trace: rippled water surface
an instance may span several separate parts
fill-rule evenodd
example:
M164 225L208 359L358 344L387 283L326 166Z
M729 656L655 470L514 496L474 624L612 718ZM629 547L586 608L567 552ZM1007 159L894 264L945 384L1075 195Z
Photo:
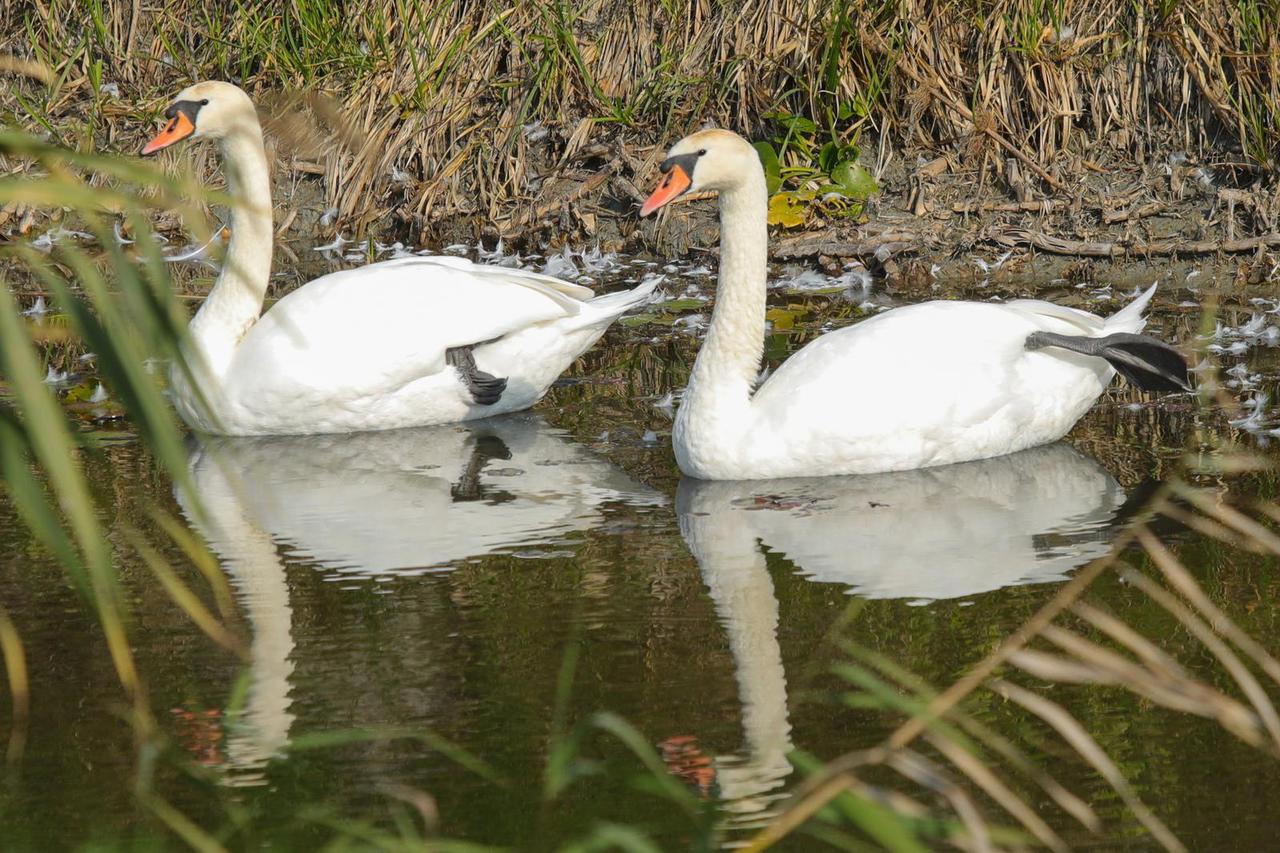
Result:
M1189 397L1159 401L1117 388L1062 443L987 462L872 477L709 484L680 478L669 449L670 412L687 377L713 285L693 262L668 268L667 301L614 329L533 412L473 424L350 436L189 441L189 486L176 489L123 427L98 428L108 440L85 461L114 537L154 532L153 506L185 519L209 542L235 602L229 620L249 641L245 664L207 641L171 602L144 566L124 565L137 655L173 750L203 770L191 778L171 756L156 756L149 783L204 826L250 826L239 839L305 850L346 814L384 822L410 790L430 794L444 835L528 847L609 820L643 824L677 850L683 837L667 806L628 787L626 751L605 737L590 747L605 769L547 808L540 795L559 694L570 723L606 709L631 722L676 776L717 809L725 845L740 841L774 814L798 780L786 756L795 746L825 758L878 742L895 724L888 713L843 705L831 669L852 640L944 687L1035 611L1078 566L1106 552L1117 527L1204 428L1238 432L1265 451L1273 421L1267 400L1275 378L1273 302L1208 281L1198 291L1181 282L1162 293L1152 329L1185 341L1200 333L1200 298L1213 291L1226 305L1213 343L1249 408L1206 424ZM28 646L33 712L23 763L0 794L1 848L46 849L136 837L156 824L134 807L135 768L119 689L97 628L56 566L37 549L9 505L0 504L4 554L0 595ZM1261 849L1274 843L1271 796L1278 766L1208 723L1148 707L1119 689L1073 687L1055 694L1096 736L1163 819L1195 850ZM788 271L771 296L769 358L775 364L822 329L846 325L887 305L962 291L978 298L1038 289L1021 281L999 288L971 279L896 295L863 290L857 269L830 275ZM1273 563L1182 531L1168 539L1219 605L1272 648L1279 609ZM1097 583L1094 599L1177 650L1185 640L1159 609L1110 576ZM1037 758L1096 800L1116 840L1139 833L1077 758L1051 751ZM1053 284L1046 294L1110 312L1155 272L1123 288ZM491 765L508 783L497 785L414 738L389 736L390 730L433 732ZM620 259L594 269L579 257L575 272L616 284L663 268ZM1025 715L987 696L976 711L1011 737L1032 729ZM358 730L388 734L318 745L315 734ZM174 547L166 553L194 586L210 588Z

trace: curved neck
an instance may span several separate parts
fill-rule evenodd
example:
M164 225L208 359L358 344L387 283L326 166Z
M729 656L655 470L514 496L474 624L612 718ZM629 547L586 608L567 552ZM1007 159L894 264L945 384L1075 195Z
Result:
M721 255L716 302L707 336L698 354L679 414L687 427L697 423L708 429L713 421L725 429L746 425L736 418L748 406L763 352L765 324L768 238L767 223L767 191L763 173L753 170L740 186L720 195Z
M270 275L273 229L269 171L260 128L255 115L250 121L237 124L220 142L220 153L227 179L228 193L232 200L230 240L222 269L210 293L190 325L190 331L209 367L217 375L226 366L243 336L259 317Z

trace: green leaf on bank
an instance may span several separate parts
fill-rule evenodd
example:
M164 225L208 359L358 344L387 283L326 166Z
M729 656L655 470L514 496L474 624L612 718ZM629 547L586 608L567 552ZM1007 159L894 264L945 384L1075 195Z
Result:
M782 185L781 167L776 151L769 142L754 142L754 147L760 159L765 175L768 194L772 197Z
M763 118L777 122L781 126L785 128L792 134L806 136L811 136L817 132L817 125L812 119L802 116L785 112L772 112L764 115Z
M853 161L845 161L838 164L830 173L832 185L836 191L851 199L861 201L878 191L879 187L874 178L866 168Z

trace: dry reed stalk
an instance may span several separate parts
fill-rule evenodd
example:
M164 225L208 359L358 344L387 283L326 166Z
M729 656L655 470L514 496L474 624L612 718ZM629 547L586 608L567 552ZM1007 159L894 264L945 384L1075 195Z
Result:
M725 5L708 1L537 0L514 5L496 0L457 0L430 5L410 0L370 0L355 15L334 0L299 0L284 6L259 0L223 7L178 0L164 5L105 0L97 22L74 0L14 0L0 9L0 74L40 69L42 81L22 80L0 99L0 113L28 127L44 126L69 141L86 139L78 126L127 150L152 128L138 106L153 110L182 85L200 77L239 77L260 99L275 91L327 94L336 106L322 117L310 102L321 154L302 157L323 167L327 200L354 224L372 226L394 212L421 225L459 213L494 221L536 198L538 181L572 157L573 150L618 137L653 149L641 168L650 170L662 145L707 120L759 137L775 130L765 116L775 110L812 117L824 129L837 107L858 104L858 114L833 120L829 129L846 142L872 132L893 148L951 149L972 167L1001 166L1003 156L1015 156L1051 190L1105 152L1142 161L1178 135L1189 150L1209 152L1227 132L1259 168L1275 169L1280 143L1280 26L1271 0L1174 5L1116 0L1048 4L1034 0L933 4L915 0L789 0ZM94 90L95 81L121 86L119 101ZM540 144L524 126L550 133Z
M1280 758L1280 714L1256 670L1266 673L1273 688L1280 683L1280 663L1215 606L1171 550L1148 530L1152 514L1201 519L1200 532L1228 543L1276 553L1280 540L1268 527L1214 495L1177 481L1160 488L1148 508L1119 535L1110 554L1086 566L1026 623L964 677L943 692L935 693L914 676L845 640L840 647L890 680L882 684L867 670L853 670L843 663L837 672L876 695L912 697L888 705L910 711L909 719L878 747L835 759L799 788L789 806L746 847L751 850L765 850L813 818L834 798L859 789L855 771L894 765L901 755L913 756L912 742L923 736L948 763L925 776L906 774L916 785L937 794L967 834L967 841L983 847L993 837L986 817L972 815L970 802L937 785L951 786L947 773L953 769L1044 845L1057 850L1066 844L1008 781L999 758L1024 775L1020 748L992 739L962 706L975 691L988 690L1023 707L1047 725L1082 761L1094 768L1159 844L1169 851L1186 848L1138 797L1113 760L1065 708L1028 687L1011 682L1002 669L1020 669L1040 683L1108 685L1131 692L1158 706L1211 719L1242 741ZM1225 673L1227 688L1220 688L1173 655L1161 637L1151 637L1084 599L1095 580L1114 567L1134 589L1169 615L1198 646L1183 657L1213 662L1213 673ZM1131 541L1142 547L1165 583L1125 565L1118 557ZM1094 833L1100 828L1087 805L1079 810L1073 793L1051 798ZM1096 639L1059 624L1070 614L1098 635ZM1267 517L1280 518L1280 511L1269 505L1259 508ZM1033 647L1045 642L1056 648L1052 653ZM1191 506L1190 511L1173 503L1173 496Z
M0 605L0 659L3 659L11 706L11 727L5 761L11 766L16 765L24 754L30 711L30 685L25 652L21 639L6 610Z

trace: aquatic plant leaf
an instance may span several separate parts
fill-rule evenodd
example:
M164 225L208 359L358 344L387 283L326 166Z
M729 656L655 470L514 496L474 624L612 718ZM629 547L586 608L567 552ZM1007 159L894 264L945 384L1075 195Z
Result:
M1222 634L1243 650L1276 682L1280 684L1280 664L1255 640L1238 627L1224 612L1211 602L1186 568L1169 554L1161 544L1147 533L1146 538L1140 532L1139 539L1172 586L1176 589Z
M1013 766L1031 778L1068 813L1090 831L1097 832L1101 830L1101 821L1089 805L1063 786L1054 778L1034 763L1028 755L1007 738L972 716L953 707L946 716L977 741L1005 759ZM854 642L843 640L837 644L849 656L889 677L900 686L918 695L922 701L931 702L937 697L937 691L917 675L896 663L885 655Z
M43 382L44 371L27 336L25 324L12 294L4 288L0 293L0 369L8 381L33 458L45 473L72 538L86 568L91 594L120 683L135 704L134 710L143 726L149 717L140 680L126 635L125 622L126 605L120 595L118 578L113 570L109 545L99 523L92 495L79 463L77 444L63 413Z
M766 319L772 322L774 330L781 331L793 329L798 314L794 311L782 308L770 308L766 313Z
M779 225L783 227L798 227L803 225L807 215L806 206L800 197L795 192L782 192L776 194L770 199L768 211L768 224L773 225Z
M662 848L633 827L610 822L604 822L597 826L588 837L580 841L561 848L561 853L594 853L594 851L612 851L619 850L631 853L661 853Z
M886 849L898 853L924 853L928 848L921 842L913 824L890 809L865 796L846 790L832 801L845 817Z
M188 817L161 797L148 795L140 798L145 805L173 832L181 838L191 849L204 853L226 853L226 849L212 836L207 833Z
M98 371L127 410L140 434L179 485L189 490L185 448L173 415L155 380L145 369L149 354L147 344L159 340L150 311L135 304L144 286L138 282L138 270L116 251L112 251L113 268L118 276L119 289L113 295L102 275L86 253L73 247L62 247L56 258L71 270L78 288L87 298L76 295L69 282L45 259L27 248L22 256L66 309L79 335L98 355Z
M976 850L991 850L990 837L987 826L974 802L966 790L953 779L946 769L913 750L905 750L889 758L888 764L905 777L947 800L955 814L959 816Z
M1178 619L1188 631L1200 641L1218 661L1222 668L1233 677L1272 737L1273 744L1280 744L1280 716L1263 688L1243 663L1209 625L1197 618L1190 609L1172 594L1141 573L1129 571L1122 575L1126 581L1140 589Z
M689 814L696 815L700 810L699 803L694 794L672 776L647 740L631 725L615 714L608 712L598 712L589 719L590 725L613 736L644 764L649 773L649 778L655 783L657 790L663 797Z
M840 163L831 170L831 181L840 193L851 199L864 200L879 190L878 184L868 170L855 162L846 160Z
M20 421L7 407L0 410L0 471L10 496L24 521L35 536L65 568L79 592L87 597L91 594L83 566L73 544L54 509L49 495L30 470L31 452Z
M1106 753L1073 716L1061 706L1017 685L1002 679L993 679L987 686L997 694L1020 705L1043 720L1057 731L1073 748L1075 752L1091 764L1125 802L1130 810L1166 850L1185 851L1185 847L1143 803L1118 768Z
M152 508L149 514L151 519L170 539L205 578L214 595L219 612L225 619L235 612L234 600L227 576L223 573L216 559L204 543L179 521L158 508Z
M929 733L924 738L931 744L971 781L1007 812L1015 818L1043 844L1050 849L1064 853L1070 848L1035 812L1033 808L1007 786L991 768L985 756L976 755L961 747L954 741ZM962 809L963 801L956 798L952 807L965 821L978 839L975 819Z
M213 642L243 657L247 657L247 651L239 637L215 617L167 562L142 536L131 530L125 530L125 538L129 540L137 554L151 571L169 596L186 614L191 621Z
M26 656L21 639L6 610L0 604L0 658L3 662L11 699L11 730L6 757L8 764L13 765L20 759L25 747L27 722L30 714L30 692Z
M690 298L681 298L659 303L658 308L665 312L680 312L703 308L706 304L705 300Z
M507 779L490 764L451 740L428 730L386 727L388 728L356 728L314 732L292 737L287 748L290 753L331 748L356 743L402 740L416 741L493 784L503 787L510 787Z

